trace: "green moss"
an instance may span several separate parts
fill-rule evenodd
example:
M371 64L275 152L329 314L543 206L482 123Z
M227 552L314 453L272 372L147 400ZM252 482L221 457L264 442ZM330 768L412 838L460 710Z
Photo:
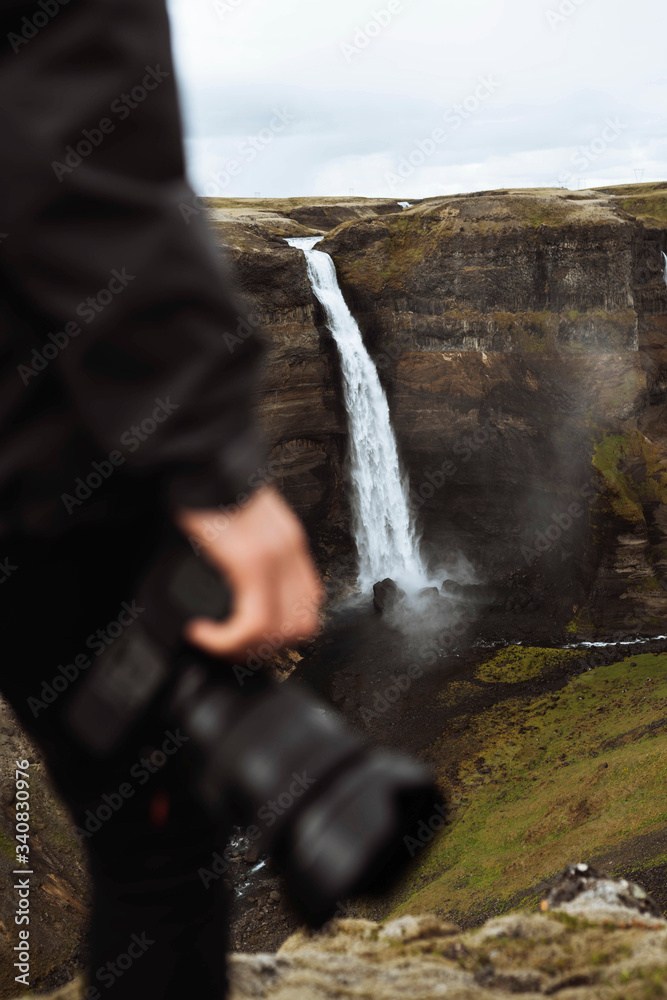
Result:
M421 855L419 869L407 879L395 900L394 913L429 911L456 917L472 912L479 916L492 899L494 908L525 891L526 886L553 876L575 859L589 859L635 837L663 829L667 821L667 803L654 790L662 785L667 754L667 732L661 724L667 710L667 654L642 654L579 675L558 692L532 699L516 698L470 714L464 738L471 749L470 759L459 765L453 779L447 765L451 734L447 731L429 750L429 760L443 762L439 780L449 789L454 820Z
M663 193L657 193L644 197L638 196L618 199L620 206L630 214L646 224L657 227L667 227L667 196Z
M438 219L419 219L392 215L383 217L376 242L365 249L363 253L352 259L345 253L332 255L342 284L361 288L374 295L378 295L387 287L399 292L412 284L410 276L414 269L420 266L435 250L433 236L438 224ZM336 231L339 235L357 222L342 224Z
M333 254L333 258L341 284L356 287L360 287L372 294L379 294L383 288L384 280L382 274L369 255L364 255L356 259L350 259Z
M599 188L599 190L616 196L616 203L627 212L646 224L660 228L667 227L667 182L652 182L651 183L622 185Z
M561 911L562 912L548 913L548 916L552 919L566 927L569 931L578 932L588 929L594 926L591 922L584 918Z
M388 222L389 235L383 244L384 266L379 271L384 283L390 287L403 288L411 270L421 264L428 255L430 242L422 223L416 224L409 218L396 217Z
M629 406L636 405L638 399L645 387L643 380L643 376L635 370L631 370L627 371L622 381L614 392L609 396L608 403L617 410L626 411Z
M515 334L517 346L522 353L544 353L549 349L554 350L556 327L553 321L553 315L548 311L542 312L529 312L521 314L521 322Z
M511 198L511 207L512 217L532 228L538 228L539 226L558 227L567 222L572 211L572 205L564 200L551 197L522 196L518 195Z
M627 457L629 443L624 435L614 435L607 432L602 441L595 446L593 458L593 465L601 473L611 495L611 506L616 514L629 522L639 524L644 523L644 517L643 510L636 496L634 488L630 486L625 475L620 468L622 460Z
M667 865L667 851L664 851L647 860L643 858L637 860L636 864L632 865L628 869L626 865L626 870L633 871L644 871Z
M572 661L579 659L581 654L574 650L565 650L536 647L508 646L477 668L475 676L480 680L490 682L516 683L533 679L558 668L565 667Z
M608 433L594 446L593 465L601 474L609 491L611 507L616 515L633 524L645 524L644 503L667 503L667 473L661 455L653 444L638 431L622 435ZM628 470L631 465L633 469L633 475ZM639 468L641 476L635 475Z
M633 582L632 589L634 593L650 594L651 593L662 592L662 588L658 580L654 577L649 577L637 582Z
M583 610L577 612L571 620L565 627L565 631L573 637L582 636L588 636L597 631L597 626L587 611Z
M628 984L639 981L643 988L641 993L633 992L632 996L645 1000L653 1000L667 995L667 970L663 968L636 968L622 972L622 982ZM625 1000L625 995L619 994L617 1000Z
M452 680L444 689L437 694L438 702L446 706L451 707L465 703L471 699L479 690L479 685L468 681L456 680Z

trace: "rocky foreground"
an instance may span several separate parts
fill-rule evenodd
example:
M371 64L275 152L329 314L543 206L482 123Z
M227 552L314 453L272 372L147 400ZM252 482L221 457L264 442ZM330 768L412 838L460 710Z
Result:
M388 910L362 911L377 921L425 913L471 928L493 915L535 905L555 875L574 856L643 882L667 909L667 829L661 796L667 747L667 656L664 644L618 645L638 637L664 635L667 614L667 295L661 253L667 251L667 183L597 191L498 191L404 203L373 199L214 200L208 206L220 250L236 267L238 284L269 345L257 402L278 486L303 519L331 597L344 594L355 572L345 460L348 437L336 349L309 284L304 255L284 242L284 236L324 235L345 295L381 374L429 557L461 552L467 563L449 565L444 639L432 669L423 669L421 643L399 640L383 614L334 619L329 608L321 641L284 658L285 674L302 658L299 668L371 742L407 750L431 764L452 806L451 825L424 855L419 877L405 882ZM0 998L14 995L11 953L14 788L11 765L18 756L32 761L33 853L40 878L34 983L50 991L80 973L85 955L88 878L65 811L55 798L37 753L0 701ZM293 928L277 873L267 866L237 901L233 938L240 975L253 976L259 995L300 994L289 984L314 947L324 956L355 941L369 951L368 969L388 968L389 946L355 931L352 922L317 940L286 937ZM637 980L633 993L619 986L590 996L658 996L663 986ZM253 861L242 851L233 863L234 887L248 882ZM609 954L576 927L585 955ZM616 647L565 648L582 638L617 642ZM400 946L428 953L429 933ZM282 951L258 965L246 953L276 951ZM349 995L383 996L365 989L363 975ZM332 975L327 982L335 995L347 995ZM477 572L477 586L466 576L468 562ZM530 917L552 928L553 916Z
M543 902L541 913L515 913L493 919L477 930L463 933L454 925L432 916L410 916L382 924L364 920L336 920L320 933L301 931L291 936L276 954L230 956L231 1000L328 1000L335 997L369 1000L434 1000L440 996L460 1000L498 1000L520 994L528 1000L552 995L562 1000L641 1000L664 996L667 985L667 923L645 891L633 883L601 877L586 865L569 866ZM51 995L52 1000L79 1000L85 989L80 980Z

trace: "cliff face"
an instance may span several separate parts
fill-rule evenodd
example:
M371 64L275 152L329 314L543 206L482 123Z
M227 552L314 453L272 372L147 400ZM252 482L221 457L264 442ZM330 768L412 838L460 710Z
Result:
M663 501L667 496L663 402L667 387L667 291L661 273L660 250L667 248L667 232L634 217L606 193L553 190L487 193L427 200L405 211L348 221L331 231L318 248L333 255L342 289L381 373L428 549L434 560L451 551L463 551L483 579L523 581L562 624L581 634L657 629L667 603L662 584L667 542ZM341 544L350 523L343 472L346 434L335 348L308 286L303 256L251 222L253 246L243 245L251 230L240 222L219 224L220 241L231 248L248 298L264 320L270 349L258 405L284 473L279 482L317 538L324 518L330 518ZM319 550L323 558L334 544L333 535Z
M308 235L323 234L345 222L394 213L401 210L401 205L394 200L388 199L321 197L300 198L299 197L280 199L219 198L208 199L208 206L213 219L222 221L237 220L247 223L257 223L280 235Z
M234 265L254 322L263 327L268 349L257 403L278 472L278 484L306 522L322 568L352 566L345 464L347 432L336 349L311 290L302 253L287 246L282 235L308 235L342 223L320 246L333 255L344 290L383 379L427 545L434 557L462 550L488 579L520 582L538 618L581 635L664 631L667 558L667 290L662 279L660 251L667 250L666 191L641 186L602 197L599 193L513 192L431 200L399 213L396 203L328 200L299 203L215 204L212 211L218 244ZM664 906L664 810L655 792L665 767L666 660L657 648L576 662L582 654L535 649L526 644L484 654L469 676L414 688L413 731L424 728L428 700L441 725L430 754L457 820L395 902L395 910L454 915L468 926L493 903L495 913L531 898L574 853L627 872L640 863ZM601 968L614 967L610 996L657 997L664 984L662 969L640 961L621 967L607 946L611 932L596 931L569 987L559 972L571 968L578 939L567 936L551 952L552 917L533 915L524 926L527 938L546 936L549 947L530 972L518 925L497 924L508 954L495 959L484 941L420 921L416 934L391 944L378 927L350 922L323 940L299 935L277 958L239 957L235 971L237 995L318 997L318 989L347 989L350 958L359 943L363 954L355 984L369 996L389 997L393 974L405 994L424 955L433 955L435 980L474 998L526 991L527 995L605 996ZM0 996L13 996L13 760L23 756L32 760L37 905L35 985L54 988L80 967L86 908L84 860L32 747L1 705L0 831ZM384 685L371 672L341 675L341 707L358 687L357 703L374 707ZM396 717L397 743L407 742L406 696ZM635 942L617 938L621 962ZM377 967L387 969L385 993L379 992ZM507 639L531 606L508 622ZM411 967L406 947L422 955ZM457 945L453 960L439 951Z
M397 216L343 225L320 245L335 258L342 286L375 348L398 342L414 349L539 353L559 348L621 350L636 346L637 320L634 310L632 279L638 227L606 197L590 192L574 194L558 190L546 192L503 192L430 199Z
M336 352L330 332L321 324L320 306L313 297L302 253L288 246L282 237L257 222L226 220L213 222L217 239L234 269L253 324L261 328L268 348L257 398L258 415L269 442L271 466L278 486L307 525L319 562L324 566L335 558L347 557L352 572L353 551L349 531L350 515L344 471L347 430Z

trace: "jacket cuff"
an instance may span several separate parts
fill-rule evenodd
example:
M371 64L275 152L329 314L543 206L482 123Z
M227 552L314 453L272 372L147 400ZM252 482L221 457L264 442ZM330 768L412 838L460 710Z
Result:
M269 482L267 446L258 429L254 425L236 437L213 456L210 462L204 465L183 465L169 475L166 485L166 499L171 510L181 507L200 509L216 509L234 505L242 505L261 486Z

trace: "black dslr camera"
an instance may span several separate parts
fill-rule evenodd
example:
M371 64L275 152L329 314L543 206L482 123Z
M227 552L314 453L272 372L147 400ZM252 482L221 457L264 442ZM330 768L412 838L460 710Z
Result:
M405 756L368 748L334 711L291 682L277 683L260 670L241 686L229 664L208 656L182 640L183 623L196 615L222 619L230 613L230 593L210 566L195 554L175 528L140 586L137 599L144 613L97 661L81 682L67 709L66 721L79 742L100 759L108 758L131 740L141 740L142 724L156 709L165 723L181 725L197 758L194 771L201 800L216 818L231 817L236 825L255 825L263 807L284 795L296 773L307 772L306 790L269 825L265 823L258 846L274 856L305 919L315 927L332 917L339 901L364 891L383 892L410 862L404 839L443 807L429 770Z

